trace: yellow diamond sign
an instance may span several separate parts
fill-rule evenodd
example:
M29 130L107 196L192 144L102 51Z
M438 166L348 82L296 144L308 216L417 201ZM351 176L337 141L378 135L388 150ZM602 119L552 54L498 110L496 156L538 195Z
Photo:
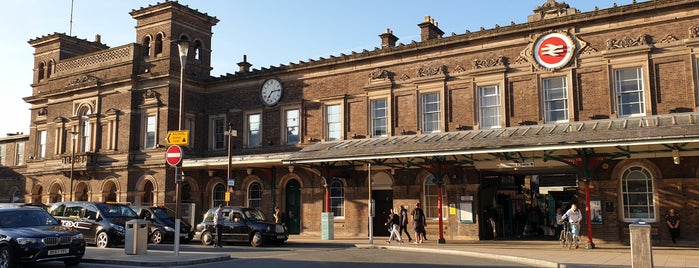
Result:
M187 145L189 144L189 140L188 138L189 134L188 130L180 130L176 131L168 131L168 133L166 139L166 144L169 145Z

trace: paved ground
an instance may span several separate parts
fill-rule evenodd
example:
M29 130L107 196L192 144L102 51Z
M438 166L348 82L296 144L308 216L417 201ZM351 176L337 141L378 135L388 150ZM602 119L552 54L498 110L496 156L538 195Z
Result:
M628 245L613 243L597 243L595 249L583 249L571 250L562 248L557 241L448 241L444 244L439 244L432 239L422 244L410 244L398 245L397 243L385 244L385 237L375 239L372 244L368 239L360 240L353 238L337 238L333 240L322 240L317 237L300 237L292 236L291 240L295 243L326 243L330 246L335 247L341 245L391 250L430 252L437 254L447 254L499 259L540 267L631 267L631 251ZM198 264L225 260L236 257L222 252L210 252L202 248L196 251L181 251L178 257L172 251L150 250L145 255L127 255L123 248L99 249L89 248L84 258L84 262L118 264L134 266L173 266ZM652 250L654 263L654 267L699 267L699 245L689 245L685 244L677 246L654 246Z

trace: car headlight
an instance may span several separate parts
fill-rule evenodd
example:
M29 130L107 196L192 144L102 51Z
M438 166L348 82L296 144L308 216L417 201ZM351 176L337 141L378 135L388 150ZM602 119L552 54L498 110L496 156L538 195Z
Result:
M110 224L113 228L119 232L124 232L125 230L123 226L117 224L111 223Z
M17 243L20 245L25 245L39 243L40 239L34 238L17 238Z
M173 228L168 226L164 226L164 230L168 232L173 232L176 230Z
M83 234L81 233L79 233L74 235L73 234L72 239L73 241L78 240L83 240L84 238Z
M267 232L271 232L272 230L272 226L270 226L268 225L266 229Z

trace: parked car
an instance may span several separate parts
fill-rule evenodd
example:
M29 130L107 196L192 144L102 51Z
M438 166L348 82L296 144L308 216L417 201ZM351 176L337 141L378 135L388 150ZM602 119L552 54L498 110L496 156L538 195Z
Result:
M267 243L271 243L281 245L288 239L288 232L285 226L271 222L268 222L262 212L253 208L229 207L224 207L223 214L225 219L222 234L222 242L229 242L250 243L253 247L257 247ZM197 230L194 236L201 240L203 245L209 245L213 244L215 233L215 227L213 223L213 218L217 208L211 208L206 213L202 222L197 225Z
M102 248L124 244L125 240L125 222L131 220L138 219L137 215L129 206L122 204L78 201L72 202L58 202L53 204L48 210L51 215L60 220L63 225L68 227L72 227L80 231L84 236L87 243Z
M52 216L44 209L39 207L17 205L19 206L6 206L0 207L0 267L11 268L23 263L32 263L50 261L62 261L68 266L74 266L80 263L85 252L85 241L82 234L78 230L60 225L60 221Z
M141 219L148 220L150 223L150 235L149 233L150 241L154 244L159 244L163 242L174 242L175 230L175 212L165 207L141 206L131 206L131 207ZM191 225L185 221L180 221L180 241L187 243L193 239L194 231Z

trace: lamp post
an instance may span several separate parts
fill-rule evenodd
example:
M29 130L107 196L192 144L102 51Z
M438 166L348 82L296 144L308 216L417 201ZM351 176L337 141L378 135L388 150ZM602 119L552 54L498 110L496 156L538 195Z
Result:
M228 194L229 196L227 200L227 204L225 205L229 205L230 199L232 196L233 192L231 187L235 187L231 185L232 173L232 137L237 137L237 131L233 130L233 126L232 122L228 122L228 129L225 134L226 134L228 139L227 148L228 159L227 168L227 173L228 189Z
M75 158L75 145L78 132L74 131L70 131L72 132L68 132L71 134L72 142L71 144L72 148L71 153L71 157L70 162L71 160L70 175L70 180L69 197L69 201L74 201L73 194L74 196L73 189L74 168Z
M182 39L177 42L181 65L180 72L179 97L179 109L178 126L178 130L182 130L183 123L184 119L183 114L183 94L184 72L186 64L189 47L189 41ZM180 208L181 204L180 195L181 185L180 181L182 178L177 177L182 175L180 175L178 167L176 165L175 170L175 181L176 191L175 196L176 202L176 219L181 219L181 213Z

